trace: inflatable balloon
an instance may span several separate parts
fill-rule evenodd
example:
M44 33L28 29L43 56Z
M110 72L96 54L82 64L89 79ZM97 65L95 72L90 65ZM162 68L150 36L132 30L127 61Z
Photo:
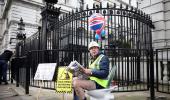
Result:
M95 34L95 39L100 40L101 38L101 36L97 34Z
M104 17L99 13L95 13L91 15L89 19L89 23L90 29L95 31L96 32L95 37L95 39L100 40L102 40L105 36L105 30L103 30L105 26L105 22L106 22Z
M98 31L96 30L101 31L105 26L105 18L99 13L95 13L91 15L89 19L89 25L91 30Z
M104 30L100 31L96 31L95 37L98 41L99 40L105 39L106 31Z
M106 33L106 31L104 30L101 31L101 36L104 37Z
M96 30L96 34L99 34L100 36L101 32L100 30Z

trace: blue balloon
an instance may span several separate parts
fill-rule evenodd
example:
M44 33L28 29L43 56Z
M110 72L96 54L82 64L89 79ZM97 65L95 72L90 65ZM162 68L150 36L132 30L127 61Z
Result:
M104 37L106 33L106 31L104 30L101 31L101 36Z
M99 40L100 38L101 37L97 34L95 34L95 39Z

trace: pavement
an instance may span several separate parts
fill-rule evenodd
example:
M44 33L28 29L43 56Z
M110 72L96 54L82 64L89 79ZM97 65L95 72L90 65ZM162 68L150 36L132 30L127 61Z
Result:
M6 85L2 84L0 86L0 100L36 100L34 99L30 96L29 95L25 95L24 92L18 92L21 91L23 90L18 88L18 90L16 86L15 88L15 84L10 84Z
M8 85L2 84L0 86L0 100L72 100L73 98L72 94L57 94L55 91L55 90L44 89L35 87L30 87L30 91L29 91L30 93L29 94L25 94L25 90L20 86L21 87L16 87L16 84L13 84L9 83Z
M73 100L73 95L71 94L60 94L55 92L55 90L44 89L35 87L30 87L30 93L26 95L24 89L20 86L21 87L16 87L16 85L14 84L9 83L8 85L1 84L0 87L0 100ZM117 92L112 94L115 96L115 100L150 100L149 95L150 95L149 91L142 91L138 92ZM156 92L155 94L157 99L155 100L170 100L170 96L169 94L161 93Z

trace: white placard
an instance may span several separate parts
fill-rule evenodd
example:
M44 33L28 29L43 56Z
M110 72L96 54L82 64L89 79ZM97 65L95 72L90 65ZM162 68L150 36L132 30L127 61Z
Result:
M34 78L34 80L52 80L53 78L56 66L56 63L42 63L40 64L39 64L35 75Z

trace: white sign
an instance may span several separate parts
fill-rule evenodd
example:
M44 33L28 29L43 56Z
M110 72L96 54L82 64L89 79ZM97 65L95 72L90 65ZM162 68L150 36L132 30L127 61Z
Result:
M35 75L34 78L34 80L52 80L53 78L56 66L56 63L42 63L40 64L39 64Z

